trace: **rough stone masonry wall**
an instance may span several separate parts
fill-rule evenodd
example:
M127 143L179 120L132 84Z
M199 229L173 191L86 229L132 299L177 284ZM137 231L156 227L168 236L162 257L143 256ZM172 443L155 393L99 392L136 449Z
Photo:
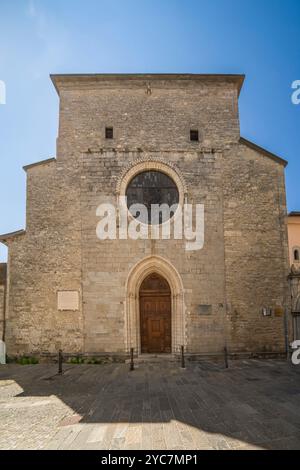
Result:
M287 277L289 272L286 218L286 202L284 172L284 166L243 145L235 145L223 155L224 225L225 255L228 339L228 345L231 351L268 352L283 352L285 347L285 337L283 309L289 308ZM263 318L262 307L273 308L273 316ZM274 315L277 309L278 316Z
M244 152L238 152L239 127L237 107L237 91L233 83L158 81L153 82L151 95L147 95L144 81L103 82L82 87L77 83L60 87L60 120L56 162L27 169L27 233L10 241L9 270L10 274L7 340L9 354L55 352L61 347L66 352L105 353L125 353L125 284L130 268L147 255L154 254L164 257L176 267L182 279L185 293L187 344L190 353L222 351L224 343L225 322L227 318L230 347L237 350L261 349L269 333L268 347L282 347L281 319L264 319L257 312L262 302L283 302L283 247L285 243L278 197L283 198L283 175L281 166L260 155L251 158ZM140 159L156 159L175 165L184 177L188 190L188 202L205 204L205 243L203 251L187 253L181 241L101 241L96 238L96 207L105 199L115 199L117 182L124 169ZM78 290L80 294L80 311L57 311L57 290ZM246 219L254 195L261 201L251 219L252 225L249 231ZM257 236L262 225L272 232L269 248L266 235L257 245ZM200 129L200 143L189 142L189 130L194 127ZM113 126L115 137L112 142L104 139L104 126ZM211 310L200 309L201 305L211 305ZM259 261L252 260L259 249ZM255 160L253 170L248 158ZM247 184L239 183L241 177ZM274 186L273 175L277 178Z
M146 94L146 83L144 79L136 80L117 79L110 81L91 82L89 86L82 85L74 79L73 84L60 84L60 124L58 144L58 159L64 158L70 164L73 156L77 161L80 157L78 151L85 152L89 149L98 148L127 150L182 151L199 150L203 148L222 148L229 143L239 140L239 131L237 85L231 81L179 80L154 80L151 84L151 95ZM194 128L200 130L200 142L191 142L189 131ZM105 126L114 126L114 140L105 139Z
M86 331L86 350L101 352L108 351L124 352L125 306L126 293L125 286L129 271L137 262L150 255L158 255L170 261L180 274L185 290L187 341L189 352L205 352L219 350L223 346L224 322L224 270L222 216L222 200L219 193L220 182L220 169L217 155L210 154L202 155L192 151L182 154L174 152L170 155L160 151L159 158L169 163L177 164L188 185L188 197L191 202L205 204L206 229L204 249L190 253L185 250L185 240L97 240L95 231L98 220L96 216L96 209L100 203L115 198L114 192L115 182L114 175L121 173L122 167L136 161L136 155L130 152L109 152L86 154L82 184L82 241L84 311ZM208 315L199 311L199 304L213 306ZM152 152L142 157L148 159L154 159L158 156ZM201 187L197 184L201 179Z
M221 84L193 82L188 84L167 82L153 83L151 96L146 95L144 84L135 82L105 83L90 89L60 89L61 98L59 155L72 165L72 159L82 162L81 183L82 257L84 332L84 351L99 353L109 352L120 353L125 351L125 284L130 269L139 261L151 254L162 256L173 264L181 276L185 291L187 347L190 353L221 351L224 345L224 248L223 244L220 152L212 152L212 148L222 148L239 138L237 108L237 90L232 83ZM102 201L116 201L116 187L123 170L139 160L157 160L176 166L188 185L188 202L205 204L206 229L204 250L190 253L185 251L184 241L176 240L164 241L98 240L95 233L97 222L96 209ZM189 142L189 130L194 127L200 129L201 139L199 143ZM110 141L104 139L104 126L114 126L114 140ZM199 309L200 304L212 306L207 311Z
M27 216L26 233L9 242L9 268L10 280L8 292L8 317L6 335L8 355L56 353L60 347L66 352L81 352L83 343L81 304L78 312L62 312L57 310L57 290L77 290L81 293L80 221L75 212L78 196L75 185L67 172L60 171L57 162L48 163L27 169Z

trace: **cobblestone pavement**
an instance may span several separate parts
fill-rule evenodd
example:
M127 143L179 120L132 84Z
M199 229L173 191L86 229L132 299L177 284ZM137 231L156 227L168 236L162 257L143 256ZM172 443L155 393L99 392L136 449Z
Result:
M56 365L19 366L15 365L0 366L0 449L188 449L300 449L300 366L293 366L282 361L270 361L247 360L231 362L228 371L222 365L210 362L188 363L185 371L176 363L167 362L157 363L141 363L135 371L129 372L128 364L94 365L65 365L63 376L56 375Z

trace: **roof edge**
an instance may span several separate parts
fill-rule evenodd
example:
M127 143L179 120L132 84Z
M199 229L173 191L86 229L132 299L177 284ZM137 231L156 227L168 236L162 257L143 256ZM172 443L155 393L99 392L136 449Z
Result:
M49 163L56 161L56 158L52 157L52 158L47 159L23 166L24 171L28 171L27 170L37 166Z
M6 243L8 239L12 239L19 236L24 235L26 232L26 230L22 229L20 230L0 235L0 242L6 244Z
M282 165L285 167L288 165L288 161L277 155L267 150L248 140L242 137L240 137L239 142L247 146L253 150L257 151L261 153L269 158Z
M185 74L167 73L141 74L128 73L130 74L114 73L104 73L102 74L50 74L50 78L53 83L56 90L59 96L59 87L58 82L61 81L70 82L75 80L84 82L91 81L101 81L110 80L110 81L122 79L127 80L138 80L142 79L147 80L216 80L229 80L237 82L238 94L239 95L245 79L245 74Z
M288 217L300 217L300 211L290 211L292 212L288 213Z

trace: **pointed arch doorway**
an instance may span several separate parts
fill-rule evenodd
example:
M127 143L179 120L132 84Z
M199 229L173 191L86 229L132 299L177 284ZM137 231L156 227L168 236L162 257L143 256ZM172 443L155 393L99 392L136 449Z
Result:
M142 283L150 274L158 274L162 279L166 281L171 292L170 296L171 300L171 353L174 354L178 353L181 345L186 345L185 326L186 328L185 313L184 292L182 280L176 268L166 259L157 255L150 255L137 262L131 269L128 275L125 287L126 296L124 313L125 315L125 334L126 350L129 354L132 347L137 354L141 354L141 333L140 292Z
M152 273L145 278L140 287L139 294L140 316L141 353L156 353L160 354L167 353L171 353L171 340L172 336L171 329L171 289L166 279L157 273Z

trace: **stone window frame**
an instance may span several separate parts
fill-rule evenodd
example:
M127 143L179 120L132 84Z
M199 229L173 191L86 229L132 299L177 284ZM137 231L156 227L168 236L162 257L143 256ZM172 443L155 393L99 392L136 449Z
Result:
M120 202L120 198L124 198L126 195L126 191L129 184L135 176L146 171L157 171L165 174L171 178L177 186L179 197L178 206L183 207L184 203L187 202L187 188L183 178L178 169L162 161L156 160L147 159L142 161L135 162L128 168L125 171L121 176L117 184L116 193L117 193L118 203ZM160 225L171 223L175 219L177 212L167 221ZM129 220L133 220L133 217L129 210L127 206L126 207ZM146 225L150 227L147 223Z
M112 140L114 139L114 128L111 124L111 126L105 126L105 139Z
M294 246L292 249L293 262L296 263L300 263L300 247L298 246ZM296 258L295 253L298 252L298 259Z
M159 171L155 170L148 170L140 173L139 173L131 179L126 188L127 204L127 208L130 214L132 215L128 203L128 198L127 193L133 181L140 176L144 175L151 172L159 175L163 175L165 177L169 179L170 183L172 183L172 189L176 189L176 201L174 200L169 207L173 207L173 205L179 205L179 192L177 184L174 182L173 178L171 178L164 172ZM143 221L139 218L136 219L141 225L150 227L152 224L150 220L149 219L149 211L148 213L148 220L147 222ZM176 210L175 212L172 216L165 220L154 225L162 226L166 223L170 223L174 217L176 213ZM144 198L143 202L142 200L138 202L147 205L147 203ZM163 204L165 203L161 200L159 204ZM151 214L151 209L150 211L150 216Z
M196 143L194 142L198 143L200 139L199 130L198 128L191 128L190 131L190 141Z

